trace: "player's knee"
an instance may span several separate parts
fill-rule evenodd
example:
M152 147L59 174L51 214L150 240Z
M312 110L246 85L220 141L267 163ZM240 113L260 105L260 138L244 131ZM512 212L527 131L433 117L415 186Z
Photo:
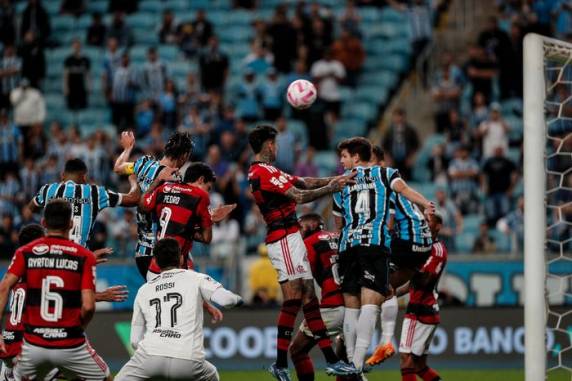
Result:
M303 295L303 284L302 279L294 279L296 280L289 281L282 284L282 288L284 299L301 299Z
M405 368L414 368L414 360L412 355L408 353L403 353L401 354L400 355L400 366L402 369Z
M304 347L300 344L295 341L290 345L289 350L289 352L291 357L294 362L305 356Z

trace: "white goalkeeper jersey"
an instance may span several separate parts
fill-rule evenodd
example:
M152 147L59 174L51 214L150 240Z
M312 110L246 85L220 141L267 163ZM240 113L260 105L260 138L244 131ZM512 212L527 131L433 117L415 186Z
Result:
M154 279L143 285L139 290L135 299L132 321L132 338L138 327L144 327L144 338L137 343L137 349L141 348L150 355L201 361L205 359L203 340L203 301L209 301L213 293L223 286L207 275L190 270L174 269L162 273Z

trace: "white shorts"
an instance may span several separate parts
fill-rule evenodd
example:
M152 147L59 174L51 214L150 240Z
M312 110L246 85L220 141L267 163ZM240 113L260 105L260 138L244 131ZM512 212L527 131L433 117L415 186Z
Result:
M308 262L306 248L300 232L295 232L273 243L267 244L269 258L277 272L279 282L289 281L302 278L310 280L313 279L311 272L309 261Z
M47 364L68 370L82 379L89 381L101 381L108 377L110 373L108 366L90 345L88 342L78 347L72 348L46 348L32 345L24 341L21 354L14 369L15 380L19 381L24 377L31 379L36 379L38 367L44 364Z
M115 377L115 381L128 381L151 380L155 379L159 377L171 379L175 379L201 381L219 381L219 376L215 367L207 361L197 361L150 355L142 349L138 349L133 356L123 367Z
M427 354L429 348L435 331L438 325L434 324L425 324L409 318L404 318L402 326L402 330L399 348L399 353L410 353L419 356Z
M335 308L320 308L320 313L323 321L325 325L329 336L334 336L342 332L343 328L343 325L345 309L343 305ZM300 331L305 335L309 337L313 337L312 333L306 324L305 319L300 326Z

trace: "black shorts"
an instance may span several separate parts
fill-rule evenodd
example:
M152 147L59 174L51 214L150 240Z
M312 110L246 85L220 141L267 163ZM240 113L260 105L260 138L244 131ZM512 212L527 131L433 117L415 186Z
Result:
M342 292L352 294L359 294L362 288L367 288L375 291L383 295L387 295L389 290L389 251L381 246L355 246L339 254L339 271L341 279L341 286Z
M431 255L432 245L427 245L429 246L415 244L410 241L402 240L394 237L391 244L391 252L390 261L393 269L397 270L402 269L411 269L417 271L421 269Z

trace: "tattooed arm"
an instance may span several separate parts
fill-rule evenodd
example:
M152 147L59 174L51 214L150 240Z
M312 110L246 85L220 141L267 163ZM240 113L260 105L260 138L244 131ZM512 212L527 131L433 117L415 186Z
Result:
M307 177L303 177L305 178L298 178L296 185L299 189L303 189L308 190L315 189L327 186L335 177L317 178Z
M302 189L295 187L290 188L285 194L288 197L294 200L298 204L302 204L310 202L315 200L323 196L334 193L342 189L346 185L350 183L355 175L356 174L352 174L348 176L341 176L330 178L328 183L324 186L314 189Z

